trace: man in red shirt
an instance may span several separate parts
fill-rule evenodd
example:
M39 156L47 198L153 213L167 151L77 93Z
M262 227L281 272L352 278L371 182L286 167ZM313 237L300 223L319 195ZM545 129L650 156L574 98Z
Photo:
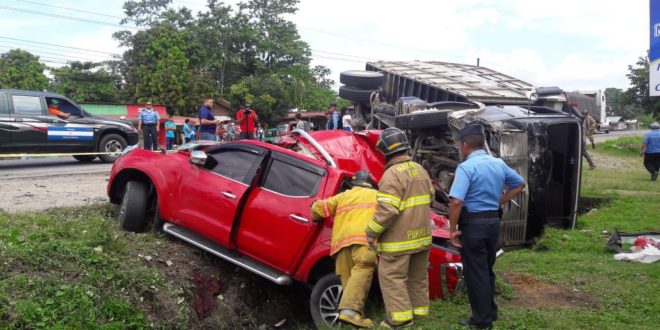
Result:
M250 105L247 101L244 106L238 110L236 117L240 130L240 139L255 139L255 129L257 125L258 119L255 109L250 108Z

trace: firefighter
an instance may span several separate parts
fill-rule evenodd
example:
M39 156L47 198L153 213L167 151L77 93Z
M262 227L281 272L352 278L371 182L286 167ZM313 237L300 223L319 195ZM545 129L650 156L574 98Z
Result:
M312 205L312 214L315 221L334 216L334 220L330 255L336 259L336 273L340 279L343 289L343 293L339 306L339 320L360 328L373 328L373 321L364 317L364 306L371 286L373 274L377 265L377 256L369 247L364 230L376 211L376 196L377 192L370 183L370 173L363 170L356 173L351 180L351 189L325 200L315 201Z
M388 318L382 322L380 326L388 328L412 327L414 317L427 317L429 308L428 275L427 271L432 238L431 233L430 204L434 196L434 191L428 174L422 166L412 161L405 153L410 147L404 132L396 128L387 128L381 134L376 148L384 154L387 160L386 169L380 182L377 197L378 206L373 219L369 222L366 231L370 246L380 254L378 269L378 276Z

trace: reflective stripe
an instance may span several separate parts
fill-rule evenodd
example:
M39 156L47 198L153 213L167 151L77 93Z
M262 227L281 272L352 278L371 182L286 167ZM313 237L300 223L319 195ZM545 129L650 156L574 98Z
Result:
M392 321L398 322L402 322L412 320L413 318L413 311L411 310L406 310L408 311L397 312L393 312L391 313L391 317Z
M322 203L324 215L326 217L330 217L330 211L329 206L327 200L323 200Z
M413 314L416 316L428 316L429 311L429 307L428 306L424 306L422 307L415 307L413 310Z
M383 227L373 219L368 223L368 228L372 230L373 232L377 234L381 234L384 230L385 228Z
M336 215L356 209L375 209L377 208L377 204L373 203L365 203L361 204L356 204L344 206L340 208L337 209L335 215Z
M331 249L331 253L333 254L339 250L341 248L345 246L350 245L357 243L362 243L367 246L368 242L366 236L367 235L355 235L353 236L349 236L345 238L338 242L333 243Z
M411 197L405 200L400 203L399 210L402 211L408 208L415 207L413 206L425 205L430 204L431 200L431 199L430 195L426 194L422 195L419 195Z
M400 207L401 203L401 199L398 197L390 194L382 193L378 192L380 193L377 193L377 201L390 204L394 206L398 209Z
M417 239L405 241L380 243L378 245L378 252L387 252L391 253L395 252L399 252L417 249L430 246L432 242L432 236L428 236Z

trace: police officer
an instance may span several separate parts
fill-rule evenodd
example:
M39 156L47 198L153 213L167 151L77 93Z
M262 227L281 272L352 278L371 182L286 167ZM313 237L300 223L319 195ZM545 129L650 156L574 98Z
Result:
M373 217L376 210L376 196L377 192L370 183L370 173L363 170L356 173L351 180L351 189L325 200L316 201L312 205L312 212L314 221L334 216L330 255L336 260L335 264L336 272L342 284L343 291L339 306L340 313L338 319L343 322L361 328L371 328L373 324L372 320L364 317L364 307L372 282L373 274L377 264L376 254L369 248L365 230L368 223Z
M642 148L640 152L640 156L644 156L644 165L647 170L651 173L651 181L656 181L660 170L660 124L657 122L655 122L650 125L651 131L647 132L644 137L643 140Z
M138 130L142 130L144 126L143 135L143 145L144 149L149 150L158 150L158 140L159 126L160 116L152 107L152 102L147 100L146 108L141 109L139 116Z
M422 166L412 161L405 153L410 147L404 132L396 128L387 128L381 134L376 148L386 156L387 162L386 169L379 183L379 191L377 195L378 206L374 218L370 221L366 230L370 245L380 253L378 276L388 318L379 325L386 328L412 327L414 317L427 317L429 308L428 273L429 252L432 239L431 233L430 204L434 194L431 181L428 174Z
M485 142L482 125L471 125L459 131L460 149L465 159L457 168L450 192L450 238L457 245L459 237L462 245L461 255L472 314L470 320L463 320L458 323L471 328L489 329L498 317L498 308L494 300L495 275L493 271L496 255L496 246L500 231L500 205L507 203L525 188L524 179L500 159L490 156L483 150Z

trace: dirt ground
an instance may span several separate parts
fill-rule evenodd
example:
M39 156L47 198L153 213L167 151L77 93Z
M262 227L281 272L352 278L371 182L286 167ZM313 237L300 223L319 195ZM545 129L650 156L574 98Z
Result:
M146 264L156 268L170 282L180 286L180 296L185 302L172 299L172 295L153 292L144 292L148 317L154 321L158 320L165 324L175 324L176 311L180 304L193 307L189 312L192 318L192 324L195 329L274 329L276 324L283 322L286 328L307 328L311 323L306 303L308 292L303 286L284 287L271 283L256 275L234 266L196 248L165 235L159 253L136 252L136 257Z
M51 207L72 206L82 206L107 201L106 188L108 174L104 173L91 174L67 175L26 178L3 178L0 193L0 211L11 212L17 212L43 210Z
M531 309L548 308L597 308L598 304L596 300L588 294L577 288L569 288L557 285L538 282L532 275L523 273L502 273L502 277L511 285L514 296L512 303L519 306L524 306Z

